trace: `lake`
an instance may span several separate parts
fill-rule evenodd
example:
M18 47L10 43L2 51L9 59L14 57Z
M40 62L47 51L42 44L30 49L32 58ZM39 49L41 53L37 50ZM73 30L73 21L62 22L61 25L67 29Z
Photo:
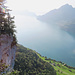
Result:
M34 50L39 53L43 56L47 56L49 58L55 59L55 60L64 62L65 63L66 63L71 66L75 67L75 39L70 35L66 32L60 29L58 26L54 25L50 25L46 23L40 21L36 19L36 17L29 16L23 15L18 15L20 14L16 15L15 22L17 29L16 27L17 32L16 36L17 34L18 43L21 44L26 47Z

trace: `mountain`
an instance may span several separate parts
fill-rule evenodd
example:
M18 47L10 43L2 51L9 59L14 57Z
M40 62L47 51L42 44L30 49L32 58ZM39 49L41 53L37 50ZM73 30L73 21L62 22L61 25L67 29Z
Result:
M1 34L0 36L0 75L1 75L1 73L5 72L3 73L5 73L9 71L12 71L13 69L15 57L16 47L17 49L16 44L17 43L15 43L13 35L10 35L10 36L7 34Z
M51 24L54 25L52 24L60 26L62 29L73 35L75 35L74 32L75 34L75 7L74 9L71 5L67 4L62 6L58 9L55 9L49 12L44 15L40 16L37 17L38 20L45 22L49 24Z
M17 46L16 47L17 42L15 32L16 32L15 28L14 19L13 21L14 17L11 17L9 12L10 8L8 11L5 5L4 7L4 4L6 0L0 0L0 75L3 75L3 73L6 73L13 70L15 57L15 54Z
M39 57L36 53L36 52L28 48L24 47L21 45L17 45L17 49L16 56L14 69L19 71L20 72L19 75L56 75L56 72L52 66L48 63L44 61L40 58Z
M74 75L75 75L75 68L67 65L67 64L60 62L62 61L57 61L50 58L47 58L45 55L45 57L40 55L40 54L31 49L25 47L19 44L18 43L17 48L16 56L14 70L16 71L11 72L11 74L10 73L6 75Z

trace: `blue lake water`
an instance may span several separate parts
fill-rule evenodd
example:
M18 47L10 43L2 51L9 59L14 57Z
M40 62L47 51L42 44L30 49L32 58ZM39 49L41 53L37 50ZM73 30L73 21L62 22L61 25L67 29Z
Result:
M43 56L47 56L49 58L56 59L54 60L61 61L68 64L68 65L73 66L75 67L75 39L70 35L66 32L62 30L58 27L55 25L49 25L40 21L36 19L36 17L21 15L16 15L15 21L16 19L17 34L18 43L22 44L24 46L34 50L41 54Z

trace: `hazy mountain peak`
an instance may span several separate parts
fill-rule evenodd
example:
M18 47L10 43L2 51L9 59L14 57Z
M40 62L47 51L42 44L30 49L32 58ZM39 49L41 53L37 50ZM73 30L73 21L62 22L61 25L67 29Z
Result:
M58 9L62 9L60 10L65 9L63 10L68 9L72 9L74 7L70 6L72 5L66 4L62 6Z
M59 26L66 31L73 35L75 35L75 7L74 9L71 5L67 4L66 4L62 6L58 9L54 10L53 10L49 12L42 16L39 16L38 19L44 22L54 25L58 25Z
M71 5L67 4L64 5L60 7L69 7L73 8Z

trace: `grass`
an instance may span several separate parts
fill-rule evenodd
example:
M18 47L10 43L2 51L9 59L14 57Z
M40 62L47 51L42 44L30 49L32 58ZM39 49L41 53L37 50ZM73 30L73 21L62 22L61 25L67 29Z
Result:
M46 58L41 56L41 55L36 52L39 57L43 60L49 63L53 66L56 71L57 75L75 75L75 69L69 68L67 66L66 67L64 63L50 59L46 59Z
M70 68L67 66L65 66L67 65L59 61L54 60L49 58L48 60L47 57L44 57L42 56L34 50L33 50L39 57L40 58L44 61L48 62L49 64L53 66L56 71L57 75L75 75L75 68L71 67ZM28 47L27 50L30 50ZM23 46L22 48L24 48Z

